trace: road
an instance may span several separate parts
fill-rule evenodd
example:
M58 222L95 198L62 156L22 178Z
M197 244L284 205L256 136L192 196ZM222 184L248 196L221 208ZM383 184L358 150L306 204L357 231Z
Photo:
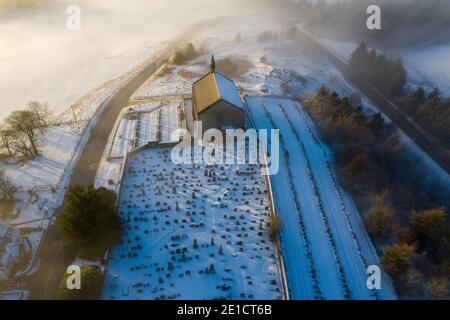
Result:
M94 185L97 168L101 160L108 138L119 115L122 109L128 105L131 95L161 66L171 57L177 48L183 46L190 38L195 30L195 26L188 32L186 32L164 50L155 61L146 65L141 71L126 83L109 98L105 103L103 110L104 110L91 130L90 136L83 150L75 167L68 186L82 185L81 186ZM24 279L26 283L26 289L30 291L30 298L40 300L54 299L57 288L65 272L68 265L72 262L75 257L73 253L61 250L61 238L57 226L53 223L49 228L44 237L38 259L39 263L38 270L32 275ZM55 217L63 211L67 203L65 198L62 203L61 207L56 210Z
M347 63L343 61L322 45L312 36L301 30L302 36L307 38L317 49L319 54L323 56L328 60L341 72L345 79L376 105L378 109L396 123L398 127L448 173L450 173L450 150L439 141L399 108L396 104L387 97L381 93L375 88L364 78L358 75Z

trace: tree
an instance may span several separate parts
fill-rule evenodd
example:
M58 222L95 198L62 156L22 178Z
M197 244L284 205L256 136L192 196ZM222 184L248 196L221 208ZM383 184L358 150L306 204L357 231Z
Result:
M367 230L372 237L376 239L381 239L391 237L398 228L397 215L394 208L387 204L383 203L371 208L367 214L364 220Z
M13 149L17 152L24 158L30 158L39 155L38 144L38 134L48 127L49 110L47 106L38 102L30 102L28 108L25 110L18 110L14 111L5 119L6 127L0 135L3 149L4 147L7 151L9 156L14 156Z
M448 299L449 297L449 282L447 278L445 277L439 277L433 276L430 281L426 284L425 289L426 296L430 299L437 300Z
M7 128L0 131L0 148L6 150L6 156L10 158L14 157L15 156L14 143L15 139L14 138L14 134L12 130L8 128Z
M122 222L117 214L115 200L116 202L116 194L104 188L95 189L92 185L86 189L80 186L71 187L67 193L67 205L65 211L58 217L58 224L60 228L63 239L63 244L66 249L71 249L78 252L81 257L92 258L97 258L102 256L106 250L112 247L121 240L122 231Z
M364 153L361 153L351 160L342 168L341 173L345 185L351 190L357 191L358 189L368 181L365 179L366 173L369 167L369 163Z
M447 216L444 208L436 208L432 209L416 212L418 211L413 211L410 216L409 223L411 227L418 235L427 237L437 241L439 237L444 236L447 230Z
M427 251L436 258L446 259L450 253L450 229L447 215L444 208L436 208L418 212L414 211L410 214L409 225L415 235L417 240L419 240L419 249Z
M267 224L267 226L269 230L269 237L272 242L278 242L281 228L281 222L277 214L273 214Z
M367 46L364 41L360 43L360 44L351 55L350 64L358 68L362 65L366 63L368 58L368 54L369 54Z
M38 127L42 128L46 128L48 125L49 119L51 115L51 113L49 109L47 104L44 104L37 101L30 101L28 105L28 109L33 113L36 118L36 123Z
M69 290L67 287L67 280L70 275L66 273L59 286L57 294L58 299L69 300L93 300L100 299L102 294L104 279L104 274L99 268L91 266L83 266L81 269L81 289L77 289Z
M407 270L411 263L414 255L415 250L413 246L405 244L393 244L395 245L385 247L383 248L381 261L386 271L390 273L394 277L395 277L403 273Z
M5 175L4 170L0 170L0 207L3 211L7 212L11 211L12 208L14 204L15 198L16 189L12 184L8 177Z

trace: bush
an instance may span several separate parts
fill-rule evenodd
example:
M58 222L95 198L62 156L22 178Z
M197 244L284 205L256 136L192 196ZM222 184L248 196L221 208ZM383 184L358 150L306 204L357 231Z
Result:
M382 253L382 263L387 272L388 272L394 277L398 276L406 271L409 267L412 261L414 254L414 247L410 245L404 244L395 244L391 246L384 247Z
M425 293L427 297L427 298L435 300L449 299L449 282L447 278L445 277L432 277L430 281L426 284L425 289Z
M272 242L278 242L281 228L281 222L277 214L273 214L275 215L271 215L271 217L267 224L267 225L269 232L269 237Z
M58 299L67 300L93 300L100 299L102 294L104 279L104 273L99 269L95 267L91 266L85 266L81 268L81 289L77 289L69 290L67 287L67 280L69 276L66 272L63 278L58 289L57 295Z
M194 46L191 42L185 48L176 50L176 51L171 61L174 65L181 65L185 64L189 61L197 57L200 53Z
M394 233L398 228L398 218L394 208L389 205L383 203L375 206L368 212L364 220L366 228L369 233L373 238L378 239L383 239L393 237Z

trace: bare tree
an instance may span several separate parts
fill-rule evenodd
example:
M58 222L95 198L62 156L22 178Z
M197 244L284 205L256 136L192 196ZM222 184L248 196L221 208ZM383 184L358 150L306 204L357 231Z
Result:
M33 113L36 118L36 124L40 126L40 128L44 128L48 127L48 123L51 116L51 113L49 109L47 104L44 104L37 101L30 101L28 105L28 111L29 109Z
M10 129L6 128L6 129L0 131L0 148L7 151L7 155L10 159L11 158L15 156L14 147L14 137L13 133Z
M38 139L40 134L48 128L51 114L47 105L36 101L33 101L28 104L28 108L25 110L21 110L13 111L5 120L6 125L4 129L0 130L0 148L7 153L2 155L11 158L17 155L25 159L31 158L39 154L38 145Z

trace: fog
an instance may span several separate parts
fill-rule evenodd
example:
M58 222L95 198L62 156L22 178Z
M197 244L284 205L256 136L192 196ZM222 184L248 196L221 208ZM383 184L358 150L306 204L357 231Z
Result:
M363 40L374 46L384 49L422 47L438 44L450 43L450 1L446 0L349 0L332 2L321 0L317 0L315 5L302 1L298 1L298 16L303 22L305 27L316 35L351 42L358 42ZM366 26L366 20L368 16L366 12L368 5L378 5L381 10L381 30L369 30Z
M140 62L154 54L171 39L194 23L220 16L238 14L253 14L254 10L249 2L241 6L242 1L230 0L112 0L105 1L85 0L0 0L0 121L13 110L24 107L29 100L37 100L48 103L54 111L63 111L91 90L131 69ZM81 30L69 30L66 26L68 15L66 11L70 4L80 5L81 11Z

